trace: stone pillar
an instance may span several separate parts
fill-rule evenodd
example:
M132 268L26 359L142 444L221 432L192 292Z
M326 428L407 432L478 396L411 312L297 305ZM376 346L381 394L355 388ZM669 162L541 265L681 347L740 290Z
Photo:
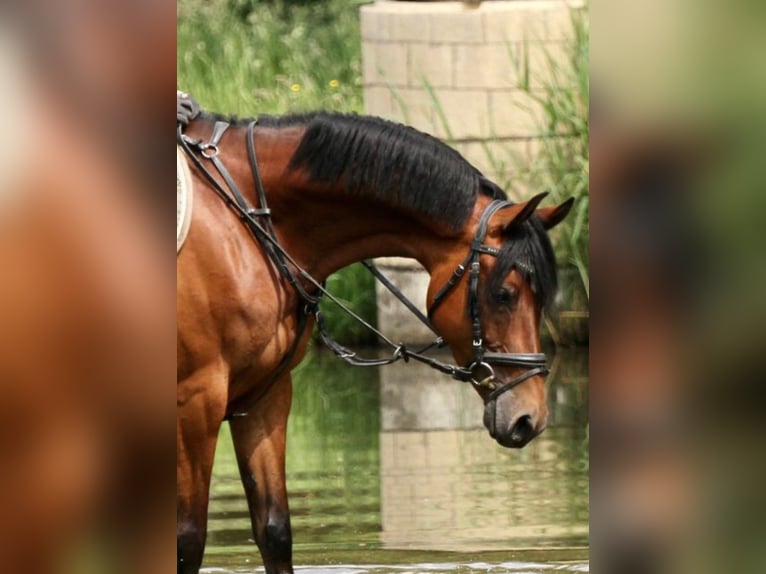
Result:
M540 137L540 107L520 87L520 59L527 52L530 72L529 84L533 90L540 90L547 76L548 60L561 61L568 57L567 42L572 36L570 8L583 5L580 0L500 0L479 2L379 0L361 8L361 27L365 107L367 113L402 122L446 140L474 165L499 184L504 185L519 157L528 159L534 153ZM396 340L423 342L430 338L428 331L417 326L406 310L394 305L392 296L378 289L379 325ZM394 281L414 301L424 301L427 280L415 265L389 259L380 267L395 276Z
M363 76L366 113L406 123L446 140L489 177L503 183L512 167L511 154L530 155L540 134L540 107L518 87L523 80L520 63L527 52L530 72L529 83L533 90L540 90L547 78L548 59L563 62L568 56L567 43L572 37L570 8L581 5L578 0L501 0L472 3L453 1L426 2L379 0L361 8Z
M409 310L381 284L376 281L376 295L378 328L396 343L403 342L409 344L424 344L429 343L435 339L436 335L411 314ZM426 295L429 282L429 277L425 270L417 261L404 258L393 257L377 258L376 263L379 269L425 314L426 310Z

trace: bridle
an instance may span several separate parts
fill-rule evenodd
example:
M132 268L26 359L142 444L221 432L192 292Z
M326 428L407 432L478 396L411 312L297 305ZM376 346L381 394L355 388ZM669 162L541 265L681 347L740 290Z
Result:
M481 254L497 256L500 250L483 244L490 217L499 210L514 204L503 200L493 200L482 214L468 254L437 294L426 316L369 261L362 262L373 275L422 322L437 335L432 343L419 350L410 350L402 343L396 344L326 290L325 285L314 278L293 259L281 245L274 231L255 152L254 135L255 121L251 121L246 128L246 141L249 161L260 205L257 209L249 204L219 157L219 144L230 123L216 120L210 139L206 142L192 139L183 133L185 122L178 121L177 126L177 141L191 161L221 198L240 218L281 274L296 291L303 303L299 308L298 332L294 344L284 357L271 380L272 385L290 364L296 352L309 316L314 314L321 339L337 356L353 366L378 366L413 359L451 376L457 380L470 383L478 388L490 391L485 403L494 408L497 397L535 376L548 374L545 353L498 353L485 350L479 311L478 285ZM441 361L423 354L432 348L445 346L445 342L435 331L430 319L446 298L459 282L468 269L468 310L472 325L473 359L464 367ZM383 359L367 359L343 346L330 336L318 304L324 295L357 321L393 348L393 356ZM526 368L525 372L510 381L501 382L496 377L493 365ZM210 162L223 180L223 185L204 164ZM307 290L301 279L312 285L316 291L312 293Z
M484 254L497 257L500 249L483 244L491 216L501 209L513 206L511 202L500 200L493 200L485 209L481 217L467 256L457 267L450 278L437 293L428 311L429 320L459 282L467 270L469 271L468 296L467 305L472 327L472 345L473 357L466 369L471 373L470 383L491 390L488 400L492 401L530 378L538 375L545 376L549 372L545 353L520 353L486 352L479 310L479 295L478 286L480 270L480 256ZM497 385L493 365L527 368L525 372L510 381ZM523 267L530 274L534 271L520 261L515 264ZM479 374L483 371L487 374L483 377Z

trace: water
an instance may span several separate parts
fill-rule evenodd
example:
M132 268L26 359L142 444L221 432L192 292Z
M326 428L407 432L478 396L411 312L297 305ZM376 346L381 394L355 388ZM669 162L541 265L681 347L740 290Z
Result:
M550 423L547 430L521 451L500 448L481 425L482 405L472 389L419 365L399 364L379 369L353 369L324 353L315 353L296 371L294 401L288 436L287 462L296 569L302 573L355 574L363 572L393 574L424 572L428 574L588 572L587 355L586 351L558 353L549 382ZM213 478L205 572L238 573L262 571L260 556L253 542L246 505L226 427L219 442Z

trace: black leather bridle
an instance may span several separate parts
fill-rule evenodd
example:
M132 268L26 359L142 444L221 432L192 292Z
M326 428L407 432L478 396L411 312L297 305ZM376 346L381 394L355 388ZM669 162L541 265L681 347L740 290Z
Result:
M299 307L299 328L295 343L282 360L271 381L275 382L292 361L309 315L315 316L319 333L324 343L339 357L353 366L377 366L414 359L451 376L456 379L490 391L486 401L493 411L497 398L532 377L547 374L546 357L544 353L508 353L486 352L480 318L478 287L481 254L497 256L500 250L483 244L490 217L499 210L514 205L507 201L495 200L489 204L482 215L468 254L436 296L426 316L369 261L362 262L374 276L421 321L437 334L429 320L468 270L468 311L472 323L473 341L473 357L470 363L463 367L440 361L424 354L428 349L445 346L444 340L438 336L430 345L418 350L410 350L402 343L396 344L326 290L324 284L314 278L285 251L275 234L270 219L270 212L258 167L254 143L255 120L246 127L246 141L249 160L260 206L254 209L244 197L219 156L219 144L230 123L216 120L210 139L206 142L190 138L183 133L187 122L177 122L177 142L220 197L239 217L264 248L267 255L282 275L294 288L303 302ZM318 304L324 295L393 348L393 356L383 359L366 359L337 342L329 335ZM525 372L510 381L501 381L496 376L493 366L526 368ZM224 181L222 185L205 165L209 161ZM301 278L314 287L313 294L305 287ZM521 267L524 263L516 262Z

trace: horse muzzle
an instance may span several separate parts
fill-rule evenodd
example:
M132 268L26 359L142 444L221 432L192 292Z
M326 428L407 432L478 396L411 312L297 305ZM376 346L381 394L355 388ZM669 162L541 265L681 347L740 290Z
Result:
M523 410L517 413L513 413L510 419L502 414L498 415L497 408L497 399L490 399L485 405L483 421L491 436L502 446L508 448L522 448L545 429L547 417Z
M536 376L544 376L549 370L545 367L537 367L527 371L509 382L498 387L486 397L483 421L491 436L502 446L509 448L521 448L542 432L547 424L547 409L545 405L539 405L532 403L525 404L524 400L519 401L511 392L522 383ZM498 401L502 401L500 410L498 413Z

